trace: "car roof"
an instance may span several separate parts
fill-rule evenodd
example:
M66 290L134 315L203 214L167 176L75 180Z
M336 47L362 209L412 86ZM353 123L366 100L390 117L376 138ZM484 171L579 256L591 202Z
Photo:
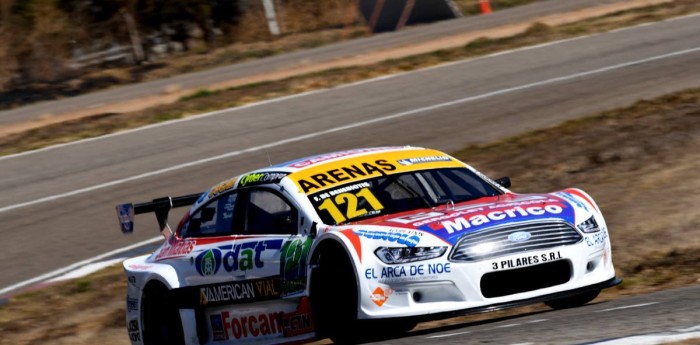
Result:
M388 146L386 147L377 147L359 148L320 154L301 158L278 164L261 170L280 168L287 170L291 173L314 167L321 165L325 165L337 163L339 161L355 159L357 157L370 154L371 153L378 153L393 152L409 150L429 150L424 148L408 146Z
M369 158L376 159L390 156L393 163L407 166L417 163L428 163L432 161L420 160L427 158L440 158L444 164L446 160L450 166L463 166L464 163L458 161L446 154L436 150L411 146L388 146L384 147L374 147L353 149L320 154L301 158L270 166L251 171L231 178L216 185L202 195L195 205L195 207L212 198L234 188L245 187L253 185L278 183L285 177L290 176L296 185L306 192L310 191L303 187L303 180L320 172L342 169L342 167L358 162L362 162L363 158ZM430 165L422 165L427 169ZM312 185L313 180L309 180Z

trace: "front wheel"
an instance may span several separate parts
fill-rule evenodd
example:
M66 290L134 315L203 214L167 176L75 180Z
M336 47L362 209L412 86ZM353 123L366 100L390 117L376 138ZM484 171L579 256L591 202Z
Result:
M344 252L331 247L321 252L316 267L312 270L310 292L314 322L318 336L331 338L335 343L343 343L352 342L358 332L356 328L358 300L357 295L357 283L352 263Z
M572 296L543 302L548 306L554 309L560 309L573 308L581 306L591 301L597 297L601 291L600 289L586 292Z

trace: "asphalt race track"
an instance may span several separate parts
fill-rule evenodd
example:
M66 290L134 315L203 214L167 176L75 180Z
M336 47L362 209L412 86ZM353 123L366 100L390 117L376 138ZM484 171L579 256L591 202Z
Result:
M261 166L311 154L354 147L412 144L450 151L471 143L490 141L663 94L700 85L700 15L678 19L516 51L375 80L224 111L209 115L0 159L0 235L2 239L0 289L56 269L157 235L155 220L148 216L137 217L137 232L131 236L120 235L113 206L120 202L149 200L156 197L201 192L218 181ZM606 339L629 334L654 332L697 326L700 290L694 288L620 300L578 309L546 313L473 325L462 331L451 329L420 336L420 342L465 342L466 337L503 337L499 344L535 342L570 343ZM628 309L630 317L622 317L615 311L595 313L600 309L655 302L656 304ZM471 332L465 335L429 339L425 337L452 332ZM486 331L491 328L512 323L507 332ZM510 332L523 328L520 338ZM176 223L178 215L174 212L170 223ZM556 331L556 327L566 327L567 333ZM640 328L653 323L654 328Z

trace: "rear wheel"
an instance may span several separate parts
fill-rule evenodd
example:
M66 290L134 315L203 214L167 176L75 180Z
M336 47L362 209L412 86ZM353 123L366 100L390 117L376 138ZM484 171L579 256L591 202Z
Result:
M145 288L142 303L143 333L144 345L161 345L170 344L177 345L184 344L184 334L178 309L172 306L172 303L168 303L166 296L168 292L167 288L159 283L154 283Z
M591 301L597 297L601 290L596 290L592 291L586 292L580 294L568 297L543 302L548 306L554 309L562 309L578 307L583 305Z

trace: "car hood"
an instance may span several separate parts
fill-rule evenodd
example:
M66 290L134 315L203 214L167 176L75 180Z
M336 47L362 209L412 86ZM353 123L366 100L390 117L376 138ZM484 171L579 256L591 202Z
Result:
M534 221L548 219L557 219L572 224L576 224L576 206L573 199L562 193L552 194L510 194L483 198L451 205L438 206L431 209L423 209L389 215L362 221L353 224L353 229L362 229L362 226L379 226L394 229L419 230L433 235L452 245L464 234L515 222Z

